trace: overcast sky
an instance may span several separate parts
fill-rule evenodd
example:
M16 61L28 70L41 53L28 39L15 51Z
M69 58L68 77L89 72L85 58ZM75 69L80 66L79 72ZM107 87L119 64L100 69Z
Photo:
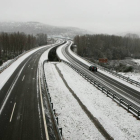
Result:
M140 32L140 0L0 0L0 21L36 21L52 25L63 26L77 27L91 31L95 33L108 33L110 34L126 32Z

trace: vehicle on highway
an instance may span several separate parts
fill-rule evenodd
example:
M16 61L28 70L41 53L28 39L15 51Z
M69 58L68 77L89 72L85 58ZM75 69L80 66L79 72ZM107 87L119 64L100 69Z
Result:
M97 67L93 65L92 64L89 68L90 71L94 71L97 72Z

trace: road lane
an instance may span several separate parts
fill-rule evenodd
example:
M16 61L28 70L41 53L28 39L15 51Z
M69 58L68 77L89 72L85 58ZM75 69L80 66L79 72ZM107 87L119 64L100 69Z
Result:
M6 98L7 99L4 105L4 106L2 102L0 107L2 107L3 106L0 117L0 140L26 140L32 140L30 139L38 140L42 140L46 139L43 127L43 123L42 116L40 119L39 112L39 108L41 111L41 106L37 106L40 105L39 101L37 97L36 75L37 74L38 62L41 55L44 51L44 49L41 50L43 51L39 51L39 55L37 55L38 52L33 54L31 58L29 57L20 65L16 71L8 81L4 87L2 89L0 95L1 96L0 101L2 101L2 96L4 101L5 101L5 95L6 89L9 89L10 83L13 83L10 92ZM15 76L17 77L16 80L12 81ZM37 59L35 64L33 59ZM18 75L15 74L18 72ZM25 77L26 74L26 79ZM41 113L42 115L42 110Z

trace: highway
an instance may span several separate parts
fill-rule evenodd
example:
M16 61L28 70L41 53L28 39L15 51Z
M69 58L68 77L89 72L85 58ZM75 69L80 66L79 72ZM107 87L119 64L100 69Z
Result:
M55 140L55 134L47 132L46 131L45 125L43 117L43 111L41 101L41 90L37 74L38 68L38 64L40 57L44 51L45 51L50 48L49 47L45 47L45 48L39 50L31 55L22 62L15 71L4 86L3 87L0 92L0 140L47 140L51 139ZM45 123L49 124L49 121Z
M92 72L88 70L89 67L85 64L77 59L72 55L70 54L68 50L68 45L66 48L65 46L62 50L63 55L68 59L68 61L78 69L79 69L84 73L90 77L90 78L95 80L102 84L105 87L113 93L118 95L121 99L123 99L129 104L130 104L136 108L138 109L136 110L140 110L140 92L129 87L105 75L100 72Z

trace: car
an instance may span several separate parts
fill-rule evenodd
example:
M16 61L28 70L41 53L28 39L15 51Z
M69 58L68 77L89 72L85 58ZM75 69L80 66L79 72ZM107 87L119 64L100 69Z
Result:
M93 71L97 72L97 67L92 65L89 67L90 72L91 71Z

